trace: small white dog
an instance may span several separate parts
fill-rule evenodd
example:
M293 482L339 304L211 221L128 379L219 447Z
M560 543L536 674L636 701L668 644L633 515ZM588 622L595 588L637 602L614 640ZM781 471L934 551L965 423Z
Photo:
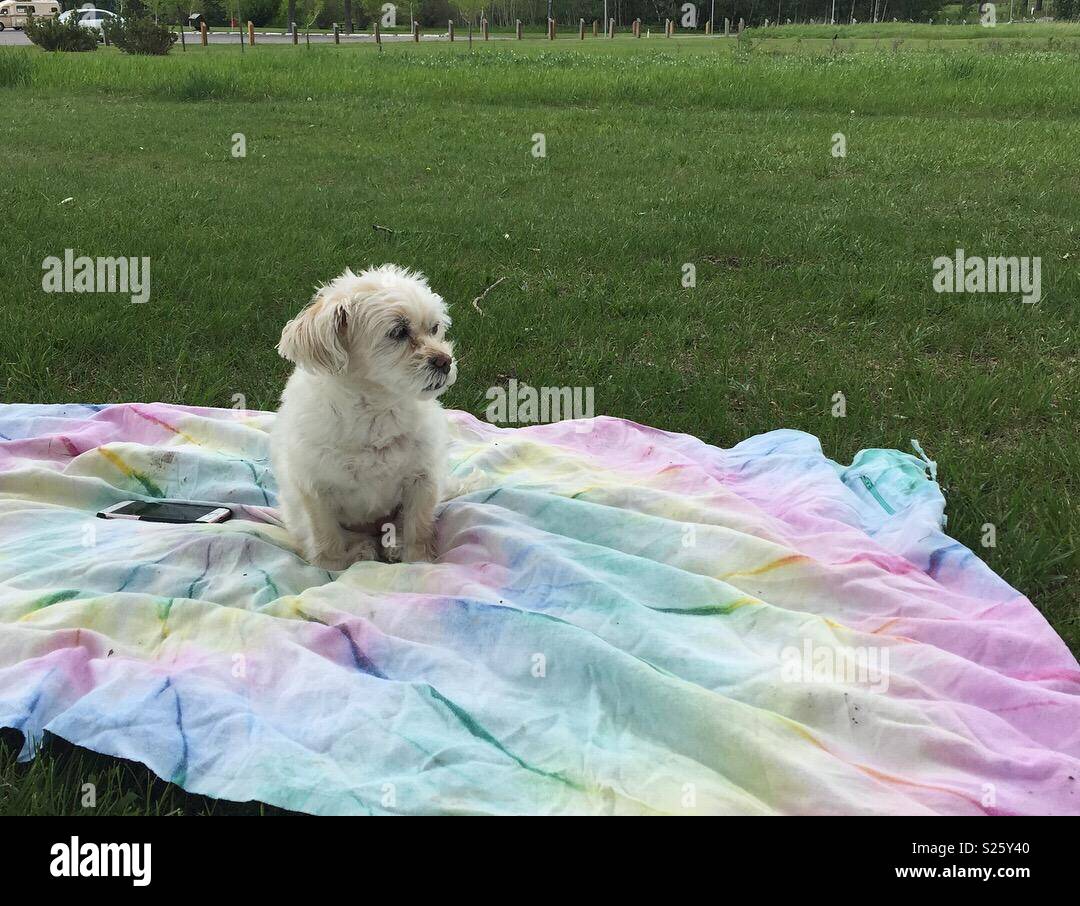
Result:
M330 570L340 570L359 560L387 559L429 560L434 558L434 511L442 496L447 465L445 416L437 398L456 381L457 369L446 334L451 322L443 299L429 287L424 276L390 264L355 274L350 269L317 291L310 304L285 326L277 349L280 355L298 365L287 383L271 437L271 461L279 485L284 524L310 562Z

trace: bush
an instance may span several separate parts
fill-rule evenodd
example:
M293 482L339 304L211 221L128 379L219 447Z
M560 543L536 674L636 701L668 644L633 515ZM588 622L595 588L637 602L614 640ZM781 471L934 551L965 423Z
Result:
M98 45L98 34L96 30L81 27L73 16L68 22L62 22L57 18L30 18L25 25L25 34L35 44L47 51L58 51L79 52L96 50Z
M244 21L250 21L257 27L263 27L273 22L278 8L277 0L246 0L241 8Z
M342 4L336 0L322 0L319 6L316 17L314 27L321 28L330 29L335 22L340 25L344 23L344 16Z
M225 0L202 0L191 4L190 13L201 13L210 27L227 25L230 18L226 10Z
M155 23L149 18L140 17L123 20L110 19L104 23L105 38L125 53L147 55L166 55L172 46L178 39L178 35L166 27Z
M463 25L467 26L459 15L456 9L446 0L424 0L416 17L422 26L435 29L445 30L449 19L459 19L457 24L459 28Z

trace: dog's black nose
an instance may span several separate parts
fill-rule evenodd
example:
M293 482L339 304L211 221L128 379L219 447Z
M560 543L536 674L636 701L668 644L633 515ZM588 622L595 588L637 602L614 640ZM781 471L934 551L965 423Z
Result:
M431 356L429 360L431 367L435 370L445 375L449 373L451 367L452 361L451 357L443 353L438 353Z

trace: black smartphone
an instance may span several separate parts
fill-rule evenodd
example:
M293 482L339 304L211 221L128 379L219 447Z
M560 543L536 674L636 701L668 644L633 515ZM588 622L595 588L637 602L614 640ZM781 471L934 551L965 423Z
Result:
M182 524L187 523L216 523L225 521L233 516L231 508L221 506L177 501L124 501L113 505L97 513L98 518L111 519L125 519L164 523Z

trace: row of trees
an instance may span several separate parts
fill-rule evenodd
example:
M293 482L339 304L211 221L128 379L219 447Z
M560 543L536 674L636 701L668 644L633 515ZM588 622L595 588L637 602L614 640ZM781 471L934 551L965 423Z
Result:
M384 18L383 5L388 0L98 0L99 7L112 10L123 16L147 15L165 22L186 22L192 12L201 13L210 26L225 25L232 20L251 21L258 27L273 25L284 27L286 23L294 21L301 27L329 28L334 23L344 26L349 20L355 28L370 28L376 18ZM461 11L447 0L414 0L396 5L396 17L401 27L407 27L414 18L424 26L445 25L450 18L461 17ZM477 14L482 9L479 0L467 0L476 3Z
M605 12L620 26L627 26L637 18L649 23L659 23L670 17L681 28L703 28L706 21L712 17L720 24L725 17L736 23L741 18L749 25L762 25L766 19L772 22L827 22L834 18L836 23L885 21L942 21L945 0L796 0L694 0L687 5L682 0L597 0L552 0L552 10L557 22L576 23L580 17L588 21L603 20ZM528 24L544 24L548 15L548 0L495 0L479 6L494 26L511 26L517 18ZM1049 0L1049 13L1063 19L1073 19L1080 10L1080 0ZM1017 17L1029 15L1033 6L1037 15L1044 14L1044 0L1013 0ZM961 17L973 22L978 20L980 0L959 0ZM1007 18L1010 0L997 0L998 19Z
M701 29L713 14L719 24L726 17L734 23L743 18L749 26L769 22L827 22L834 16L838 23L849 22L853 16L859 22L902 20L925 22L932 18L940 22L942 0L701 0L688 4L675 0L589 0L550 0L552 14L560 23L576 23L579 18L602 21L606 13L624 28L637 18L648 23L659 23L671 17L681 29ZM376 18L383 19L385 0L115 0L116 11L124 15L146 12L164 21L185 21L192 11L201 12L212 26L224 24L233 19L253 22L256 26L281 25L294 21L301 27L329 28L332 23L368 30ZM485 16L494 27L511 27L518 18L529 26L543 25L548 18L549 0L408 0L394 4L397 26L406 27L415 19L424 27L444 27L449 18L463 22ZM1060 18L1073 19L1080 11L1080 0L1053 0L1051 12ZM961 16L973 22L978 18L978 0L961 2ZM1032 7L1042 12L1044 0L1016 0L1018 17ZM999 0L999 20L1004 11Z

